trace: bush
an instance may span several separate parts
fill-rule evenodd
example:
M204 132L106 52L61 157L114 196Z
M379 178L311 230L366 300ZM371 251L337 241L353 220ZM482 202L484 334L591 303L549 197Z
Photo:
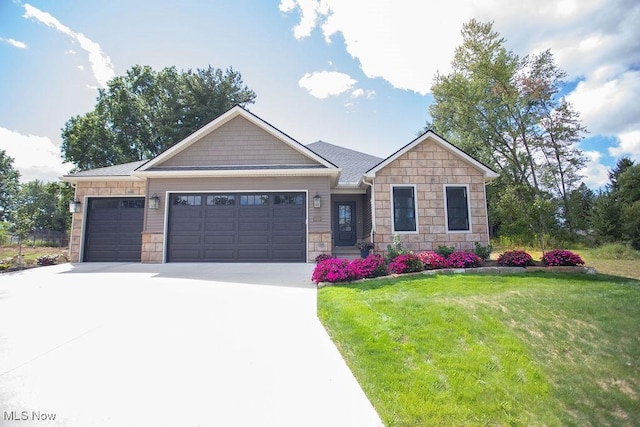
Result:
M442 256L435 252L430 251L426 251L418 254L418 255L422 262L425 270L439 269L443 268L446 264L446 258Z
M50 256L46 255L37 258L37 265L43 266L54 265L56 261L57 256Z
M421 259L418 255L411 253L405 253L397 256L389 263L388 268L391 273L400 274L412 272L418 272L424 270L424 266Z
M486 246L481 245L479 242L474 242L474 248L473 252L479 257L483 260L487 260L489 259L492 252L493 248L491 244L489 244Z
M380 255L374 254L362 259L363 258L356 259L351 262L351 266L359 278L370 278L388 275L387 268L384 258Z
M498 257L497 262L499 264L507 266L522 267L534 265L534 261L530 254L522 250L513 250L505 252Z
M317 283L322 282L343 282L355 280L361 278L355 270L349 260L345 259L331 258L319 262L315 267L312 276L312 281Z
M545 265L552 266L569 266L584 265L584 262L579 255L567 250L554 249L554 250L545 253L542 257L542 261Z
M435 252L445 258L448 258L451 254L455 252L456 248L453 246L449 247L445 245L439 245Z
M633 260L640 259L640 251L634 250L631 245L627 245L620 243L608 243L610 244L605 244L593 250L592 253L593 256L601 259L618 260Z
M333 256L329 254L324 254L324 253L319 255L315 258L315 262L318 263L325 260L334 258L333 257Z
M477 267L481 265L482 261L476 254L472 252L461 251L459 252L454 252L449 255L446 260L446 267L451 268L468 268Z
M399 234L394 234L393 240L393 244L387 245L387 251L386 260L391 261L400 255L407 254L403 247L403 245L399 238Z

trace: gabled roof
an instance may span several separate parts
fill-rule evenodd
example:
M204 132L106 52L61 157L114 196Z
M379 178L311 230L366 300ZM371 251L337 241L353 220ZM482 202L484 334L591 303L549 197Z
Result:
M303 155L313 160L326 168L330 169L337 170L337 166L321 156L312 151L286 134L260 118L238 105L237 105L226 112L173 146L158 155L136 171L138 173L152 170L155 167L184 150L202 138L236 117L242 117L289 146Z
M456 154L464 160L475 167L483 173L486 181L492 180L500 176L490 168L469 155L444 139L431 130L428 130L414 140L368 170L366 171L365 176L368 177L375 177L376 173L404 154L423 142L428 139L430 139L440 145L444 148Z
M148 162L148 160L137 161L116 165L81 171L62 176L63 180L67 181L86 180L94 178L123 180L128 178L139 179L132 177L132 173L138 168Z
M352 186L357 186L360 182L365 172L383 160L383 159L375 156L338 146L322 141L318 141L307 145L307 147L339 167L343 169L339 179L339 185Z

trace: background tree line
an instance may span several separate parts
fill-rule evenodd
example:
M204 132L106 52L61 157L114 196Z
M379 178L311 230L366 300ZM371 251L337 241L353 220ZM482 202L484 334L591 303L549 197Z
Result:
M94 109L85 114L73 117L66 122L62 130L61 154L64 160L73 164L75 171L97 168L152 158L170 147L236 105L246 106L255 102L256 94L244 84L240 73L230 68L223 70L209 66L203 69L179 71L174 67L166 67L158 72L147 66L135 65L123 75L109 81L106 88L99 90ZM71 218L68 212L68 203L74 196L73 188L65 183L44 183L37 180L20 185L18 172L13 165L13 159L0 149L0 235L10 233L23 240L40 230L68 232Z
M593 243L608 241L628 241L640 249L640 190L637 165L627 158L619 160L605 189L595 193L584 185L580 172L587 160L578 145L587 132L580 122L579 115L562 95L566 73L557 67L550 50L522 57L506 49L504 39L492 29L492 24L470 20L462 29L463 43L456 48L450 74L436 76L431 88L435 100L429 109L432 122L426 125L500 174L487 189L490 229L492 235L522 244L539 244L543 250L548 246L587 240Z

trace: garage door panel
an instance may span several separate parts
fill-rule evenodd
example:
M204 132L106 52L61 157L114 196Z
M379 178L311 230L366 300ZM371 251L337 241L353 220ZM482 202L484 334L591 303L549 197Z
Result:
M236 221L232 222L206 222L204 226L205 231L210 232L236 232Z
M144 197L125 197L103 198L89 198L87 210L83 255L83 260L91 262L141 262L142 232L144 216Z
M229 249L208 249L204 251L204 258L209 259L223 261L230 261L228 262L234 261L235 257L234 251Z
M273 235L272 240L273 244L278 245L299 245L304 244L305 240L303 236L289 235Z
M178 244L179 245L200 245L202 242L202 235L200 234L183 234L174 237L174 243Z
M259 262L263 261L302 262L306 260L306 205L304 193L262 193L258 194L236 193L204 193L185 195L175 194L171 198L199 197L207 203L197 206L169 206L169 234L167 239L168 261L197 262ZM194 234L202 235L202 240L198 243L194 240L185 240L185 236L190 236ZM198 216L192 213L197 210ZM191 213L184 215L189 209Z
M207 209L205 211L205 218L232 218L236 217L236 211L235 207L231 206L226 206L222 207L218 206L207 206Z
M238 213L240 218L250 219L251 218L258 218L256 219L262 218L267 219L271 216L268 208L260 207L255 207L253 206L247 207L241 206Z
M225 245L230 245L234 244L236 238L235 234L230 234L228 235L219 235L211 236L209 235L204 237L205 244L208 245L214 244Z
M271 226L274 232L304 232L307 224L301 223L287 222L289 223L275 223Z
M242 222L238 224L238 230L241 232L265 232L269 231L269 223L265 222L250 222L242 223Z
M269 236L265 235L239 235L238 238L238 243L241 245L269 245Z

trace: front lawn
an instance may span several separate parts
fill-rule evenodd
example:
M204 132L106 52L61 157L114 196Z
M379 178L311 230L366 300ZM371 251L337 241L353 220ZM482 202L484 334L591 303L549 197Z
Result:
M467 425L546 425L613 426L636 425L640 419L640 334L637 329L640 322L640 282L611 276L576 274L528 273L520 275L479 275L467 274L403 277L327 287L319 290L319 316L386 426Z

